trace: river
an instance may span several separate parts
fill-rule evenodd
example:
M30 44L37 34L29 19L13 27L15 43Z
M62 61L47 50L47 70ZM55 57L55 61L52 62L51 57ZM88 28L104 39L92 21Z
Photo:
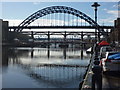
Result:
M90 55L85 52L84 50L69 48L46 48L37 48L39 47L33 48L25 48L20 47L8 48L3 47L2 52L2 88L79 88L79 85L82 80L85 73L90 60Z

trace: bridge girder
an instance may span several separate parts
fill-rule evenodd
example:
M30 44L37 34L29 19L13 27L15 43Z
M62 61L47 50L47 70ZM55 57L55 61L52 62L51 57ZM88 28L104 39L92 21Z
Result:
M18 28L14 31L21 32L22 30L21 26L22 27L26 27L31 23L35 21L36 19L40 19L39 18L49 14L56 13L66 13L70 14L75 15L75 16L85 20L87 22L91 25L94 26L98 26L99 28L99 25L92 19L88 16L82 12L73 8L64 6L50 6L52 7L47 7L40 10L34 13L25 19L23 22L18 25ZM101 32L103 32L105 31L101 29L97 29Z

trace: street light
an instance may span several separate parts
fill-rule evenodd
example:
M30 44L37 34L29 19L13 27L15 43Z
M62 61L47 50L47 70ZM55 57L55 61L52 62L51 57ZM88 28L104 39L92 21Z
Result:
M97 7L99 7L101 5L96 2L95 1L93 5L90 6L94 7L95 13L95 20L96 24L95 28L96 26L95 31L95 43L97 46L97 28L98 30L97 21ZM95 53L97 56L97 47L95 47Z
M97 7L99 7L101 5L96 2L95 1L93 5L90 6L94 7L95 13L95 20L96 24L95 35L95 43L97 43Z
M94 9L95 11L95 21L97 24L97 7L99 7L101 5L96 2L95 1L93 5L90 5L96 9Z
M102 67L98 65L100 64L98 56L98 50L97 46L98 48L97 43L97 28L98 30L97 21L97 7L101 6L96 2L95 1L93 5L90 5L96 9L94 9L95 11L95 23L96 21L95 28L96 26L95 31L95 45L96 43L95 50L95 54L94 61L94 65L92 69L93 73L92 80L92 89L96 90L95 89L96 85L97 85L98 88L96 89L102 90ZM97 76L99 75L98 79L99 78L98 80L97 80L93 78ZM98 82L98 84L95 85L96 82Z

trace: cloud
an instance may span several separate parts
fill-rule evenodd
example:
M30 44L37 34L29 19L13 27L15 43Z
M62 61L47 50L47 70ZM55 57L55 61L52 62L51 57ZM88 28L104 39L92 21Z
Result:
M118 17L118 13L120 13L120 11L116 10L108 10L107 13L112 15L117 18Z
M109 10L105 8L102 10L106 11Z
M119 6L118 5L116 4L111 7L115 8Z
M104 19L99 19L99 23L102 25L114 25L114 20L117 18L109 17Z
M33 2L34 5L39 5L41 3L39 2Z
M59 25L64 26L62 25L69 23L67 21L65 22L62 20L50 19L52 20L48 19L38 19L36 20L30 24L30 26L34 25L35 26L39 26L37 25L44 26L56 26L54 25L58 26Z
M120 16L119 13L120 15L120 10L109 10L105 8L105 9L102 10L106 11L107 14L109 14L109 17L104 19L100 19L100 24L101 22L104 23L102 22L107 23L111 24L109 23L113 24L115 19L116 19ZM119 5L113 5L113 7L117 7Z
M56 25L61 24L59 25L64 25L64 20L63 22L63 20L59 20L51 19L53 20L47 19L38 19L34 21L35 22L30 23L30 26L34 25L35 26L41 25L42 26L50 26L55 24ZM12 20L14 19L4 19L4 21L9 21L9 26L18 26L23 20L16 19ZM65 22L65 23L69 23L67 22Z
M117 3L119 4L115 4L111 7L116 8L120 8L120 2Z
M67 25L65 26L70 25L72 26L74 24L75 25L79 24L80 26L81 22L83 26L85 22L85 20L78 18L80 19L72 19L69 21L66 20L64 23L64 20L59 20L53 19L49 20L51 19L46 19L40 18L38 19L28 25L31 26L62 26ZM14 19L15 20L8 19L4 19L4 21L9 21L9 26L17 26L24 20ZM87 24L87 23L86 22L86 24Z
M107 18L105 19L100 19L100 22L105 23L113 23L114 22L113 18Z
M120 11L116 10L112 10L104 9L102 10L106 11L107 15L108 13L109 15L110 16L104 19L100 19L99 22L102 26L103 22L106 26L106 23L108 25L112 25L110 24L114 25L114 20L118 18L120 15L119 16L120 12ZM115 6L114 4L113 6Z
M120 2L118 5L118 9L120 9Z
M9 21L9 26L17 26L24 20L16 19L12 20L14 19L4 19L4 21Z
M0 0L3 2L36 2L34 1L39 2L118 2L120 0L105 0L107 1L103 0Z

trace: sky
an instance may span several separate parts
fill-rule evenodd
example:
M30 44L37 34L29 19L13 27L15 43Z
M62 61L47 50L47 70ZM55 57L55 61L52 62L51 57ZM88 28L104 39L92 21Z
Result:
M22 2L15 2L14 0L10 2L8 1L0 2L0 6L2 10L1 9L2 14L0 14L0 17L1 19L9 21L9 25L11 26L15 26L20 24L22 21L35 12L44 8L52 6L64 6L71 7L84 13L90 17L94 20L94 8L90 6L95 2L76 2L78 1L72 2L74 1L68 2L41 2L35 1L27 2L29 1L24 2L20 1ZM98 7L98 21L99 25L114 25L114 20L117 19L118 15L118 7L120 7L120 5L118 5L118 2L97 2L102 6ZM39 20L37 20L32 24L39 23L40 23L40 20L41 19L43 19L43 18L40 18ZM44 19L44 23L46 23L45 20L46 22L45 17ZM58 20L61 22L62 22L62 20ZM47 23L48 21L49 21L48 19Z

